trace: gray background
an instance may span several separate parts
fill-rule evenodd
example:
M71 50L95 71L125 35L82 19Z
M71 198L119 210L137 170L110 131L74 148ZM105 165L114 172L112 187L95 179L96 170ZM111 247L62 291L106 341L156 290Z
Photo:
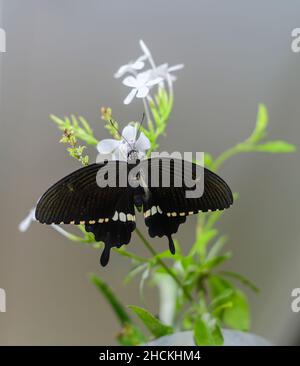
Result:
M130 268L127 260L114 255L109 266L104 269L98 265L99 254L96 250L69 242L49 228L35 224L24 234L17 231L18 224L43 191L52 183L78 166L57 142L61 134L47 117L51 112L60 115L78 113L88 117L99 139L107 137L98 111L103 104L112 106L116 118L124 123L140 117L143 106L137 101L127 107L121 103L128 90L111 76L120 65L140 54L138 40L142 37L152 51L157 63L167 61L171 64L184 62L186 66L175 85L175 105L169 125L167 139L161 139L161 148L172 151L210 151L215 155L247 137L253 129L258 102L266 103L270 116L269 138L282 138L299 145L300 83L300 54L291 53L291 30L299 26L300 2L258 1L245 2L235 1L133 1L3 0L1 25L7 32L7 52L0 55L1 62L0 157L1 162L0 203L0 286L7 291L7 313L0 313L0 344L75 344L92 345L111 344L119 328L110 308L87 280L87 273L96 272L108 281L126 304L140 304L136 282L125 287L121 280ZM300 314L291 313L291 289L300 286L299 207L299 153L292 155L245 155L234 158L220 171L236 192L240 192L240 198L222 220L220 230L230 235L229 247L235 254L228 267L249 276L261 289L261 295L250 294L253 315L252 330L278 344L294 344L300 324ZM188 249L193 239L194 217L182 228L177 236ZM146 306L157 313L157 297L154 289L146 295ZM148 255L135 236L130 245L132 251ZM154 241L158 249L166 248L166 240Z

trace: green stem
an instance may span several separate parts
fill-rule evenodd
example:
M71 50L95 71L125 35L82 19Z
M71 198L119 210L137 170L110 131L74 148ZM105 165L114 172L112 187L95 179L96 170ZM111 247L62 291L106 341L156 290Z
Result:
M220 155L219 155L218 159L217 157L213 163L212 162L211 169L212 171L216 172L221 165L228 159L233 156L239 153L240 151L239 145L237 145L227 150Z
M174 273L164 262L160 257L159 259L159 255L150 244L139 230L137 227L135 230L138 236L149 251L153 256L155 256L157 261L173 279L182 290L186 297L191 301L193 301L193 298L182 283Z
M144 263L148 263L148 261L147 259L136 255L122 248L114 248L117 253L121 255L132 259L138 262Z
M233 156L238 154L241 153L249 152L253 151L254 146L250 139L247 139L241 143L239 143L233 147L225 151L217 157L211 166L211 170L215 172L225 161Z

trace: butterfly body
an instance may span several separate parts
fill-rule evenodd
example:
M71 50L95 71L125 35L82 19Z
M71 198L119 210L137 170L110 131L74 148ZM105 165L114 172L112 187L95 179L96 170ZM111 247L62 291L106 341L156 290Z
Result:
M38 202L36 210L36 219L42 223L51 224L84 224L87 232L93 233L96 241L102 241L105 245L100 261L104 267L109 261L110 248L128 244L136 226L135 219L135 208L139 211L143 210L146 225L151 237L158 237L167 236L171 253L175 252L172 235L177 232L179 225L186 221L186 216L202 211L221 210L230 206L233 202L231 190L225 182L217 175L203 167L202 178L204 182L204 189L201 197L191 198L186 197L187 186L184 181L185 174L176 168L175 159L167 158L168 168L164 167L162 158L153 158L140 161L135 149L128 152L128 161L108 161L84 167L65 177L48 189ZM197 177L196 164L190 163L189 170L193 179ZM162 173L169 175L169 186L163 186ZM113 184L102 185L103 182L99 182L99 173L103 174L101 179ZM177 186L175 182L178 177L182 180L182 186ZM154 171L158 172L157 182L153 183L155 176ZM185 162L177 160L178 166Z

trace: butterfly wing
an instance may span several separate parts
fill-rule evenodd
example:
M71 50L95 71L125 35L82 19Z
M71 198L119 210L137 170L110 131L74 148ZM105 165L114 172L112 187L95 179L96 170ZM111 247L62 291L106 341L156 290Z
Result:
M157 237L167 236L169 240L169 246L172 253L175 251L173 241L171 235L177 232L179 225L186 221L186 216L200 212L222 210L229 207L233 202L232 192L226 182L216 174L205 168L200 168L195 164L164 157L165 158L154 158L146 160L143 164L149 164L143 169L148 171L147 181L151 183L151 177L157 166L159 173L159 183L157 187L151 184L146 189L144 208L145 223L148 227L150 237ZM203 193L200 197L192 198L187 198L186 192L195 188L189 184L192 182L203 179ZM162 186L162 174L170 175L170 184L168 187ZM186 182L184 174L187 174L190 178L190 182ZM181 179L181 187L176 186L175 182L177 181L177 185Z
M93 232L96 241L101 241L105 243L105 247L102 253L100 260L101 265L104 266L109 262L110 250L113 246L118 248L129 243L131 238L131 234L134 230L136 226L133 198L133 193L130 189L120 196L114 208L114 215L109 219L103 223L87 224L85 226L87 232Z
M123 244L129 244L131 233L135 227L134 207L132 190L127 187L122 187L118 185L114 187L109 186L100 188L97 182L97 175L101 168L105 168L110 171L114 170L111 175L124 171L127 175L127 164L124 162L115 162L107 166L106 163L100 164L92 164L78 170L63 178L47 190L38 202L35 214L37 220L42 223L51 224L85 224L86 230L93 233L96 241L103 241L105 244L105 248L101 257L101 264L106 265L108 261L111 247L119 247Z

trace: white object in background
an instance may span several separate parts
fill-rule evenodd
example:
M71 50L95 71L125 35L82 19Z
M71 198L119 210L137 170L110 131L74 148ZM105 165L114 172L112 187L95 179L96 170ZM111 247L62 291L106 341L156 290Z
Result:
M6 312L6 293L4 289L0 288L0 312Z
M245 332L236 331L232 330L222 329L222 331L224 338L224 346L272 346L272 344L264 338L254 334ZM147 346L195 346L195 344L193 336L193 332L189 331L181 332L159 338L145 344Z

